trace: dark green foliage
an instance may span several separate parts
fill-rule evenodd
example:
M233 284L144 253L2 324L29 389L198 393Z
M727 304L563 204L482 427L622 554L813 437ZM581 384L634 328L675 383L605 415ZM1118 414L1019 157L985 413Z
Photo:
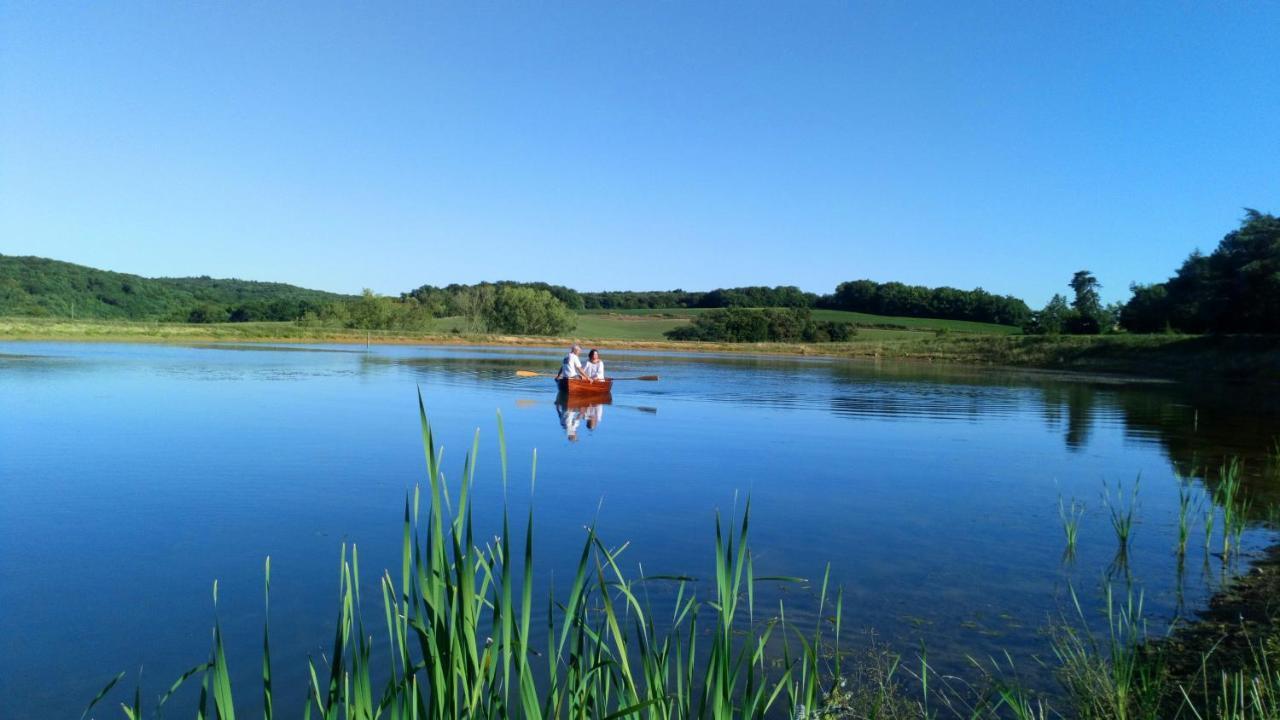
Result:
M846 341L856 334L856 328L850 323L814 321L808 308L728 308L715 310L699 315L691 325L666 332L668 339L729 342L833 342Z
M567 287L540 282L523 283L511 281L500 281L496 282L484 282L473 285L453 284L443 287L424 285L401 295L402 299L412 298L425 308L435 317L445 317L466 316L476 296L490 295L502 288L526 288L547 292L571 311L577 311L588 307L584 302L584 296L577 291Z
M1066 331L1072 311L1065 297L1060 294L1055 294L1042 310L1035 312L1023 327L1024 334L1034 334L1057 335Z
M696 307L707 308L807 308L816 306L818 298L815 294L804 292L794 286L779 286L775 287L757 286L717 289L704 294L697 302Z
M106 271L44 258L0 256L0 316L56 317L61 318L211 322L267 320L294 320L331 302L344 300L347 296L301 288L285 284L209 278L146 278L135 275Z
M870 280L858 280L840 284L833 295L822 298L820 305L824 307L883 315L963 320L1020 326L1029 321L1032 314L1025 302L1011 296L996 296L980 288L970 291L947 287L910 286L898 282L880 283Z
M188 323L219 323L228 322L229 316L227 309L223 306L209 303L204 303L191 310L186 320Z
M1075 273L1069 284L1075 295L1072 305L1072 313L1067 319L1067 330L1072 334L1098 334L1104 330L1104 312L1098 289L1102 286L1089 270L1080 270Z
M692 292L677 289L669 291L611 291L588 293L582 293L585 309L592 310L655 309L682 308L699 307L698 303L706 293Z
M1166 285L1162 283L1148 285L1133 284L1130 288L1134 296L1124 305L1119 315L1119 323L1129 332L1146 333L1166 332L1171 330L1170 319L1170 309Z
M814 307L818 300L817 294L805 292L794 286L745 286L747 287L720 288L707 292L686 291L678 289L669 291L609 291L582 294L585 309L591 310L658 309L674 308L787 307Z
M1124 327L1133 332L1158 332L1168 330L1192 333L1280 333L1280 218L1248 209L1240 228L1227 234L1211 255L1193 252L1168 282L1156 285L1133 287L1134 295L1120 315Z
M526 286L499 286L493 294L492 304L486 307L484 313L486 325L490 331L523 335L556 335L571 331L576 325L576 315L549 291Z
M306 314L299 321L303 326L318 327L334 327L372 331L426 331L431 329L433 316L413 298L397 299L379 295L366 288L360 297L351 301L332 302Z

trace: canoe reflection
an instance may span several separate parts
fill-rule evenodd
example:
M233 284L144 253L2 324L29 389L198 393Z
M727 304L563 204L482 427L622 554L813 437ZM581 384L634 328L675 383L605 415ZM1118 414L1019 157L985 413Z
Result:
M594 432L599 426L602 420L604 412L604 406L612 403L611 394L605 394L587 398L572 396L566 393L560 393L557 397L555 404L561 427L565 430L567 439L572 442L576 442L579 438L580 427L585 424L587 430Z

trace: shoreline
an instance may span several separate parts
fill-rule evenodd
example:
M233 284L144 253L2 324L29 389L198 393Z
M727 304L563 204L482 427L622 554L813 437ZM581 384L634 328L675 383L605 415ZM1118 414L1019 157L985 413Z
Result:
M384 331L377 333L251 323L204 326L190 324L55 322L0 319L0 341L101 342L177 344L189 343L393 345L512 347L553 347L575 343L614 349L882 360L943 363L980 368L1093 375L1103 379L1170 380L1206 379L1280 382L1280 336L1181 336L1171 335L1033 336L1021 335L1007 336L952 333L919 333L920 337L901 339L856 339L841 343L745 343L534 336L452 333L419 333Z

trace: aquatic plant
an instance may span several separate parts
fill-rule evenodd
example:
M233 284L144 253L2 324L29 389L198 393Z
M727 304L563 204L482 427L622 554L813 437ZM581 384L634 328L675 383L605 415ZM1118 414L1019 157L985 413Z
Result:
M1225 562L1230 556L1233 546L1238 553L1243 533L1247 523L1246 519L1249 503L1241 492L1241 475L1239 458L1232 458L1220 466L1218 486L1215 492L1215 501L1222 509L1223 518L1222 533L1222 553Z
M1109 582L1105 587L1107 633L1100 638L1090 630L1087 617L1073 588L1071 594L1076 613L1076 622L1058 625L1053 641L1055 655L1059 661L1058 676L1068 694L1077 717L1089 720L1124 720L1159 717L1159 704L1166 676L1161 657L1146 652L1147 628L1143 613L1143 595L1129 590L1121 604L1116 602L1112 586Z
M1109 512L1110 519L1120 550L1125 552L1129 545L1133 530L1135 515L1138 503L1138 496L1141 478L1140 474L1135 480L1127 500L1124 493L1122 484L1118 482L1115 489L1114 498L1108 485L1104 482L1102 497L1103 501Z
M758 718L780 709L793 719L814 713L828 693L830 679L839 676L839 638L843 612L842 590L832 591L824 574L814 630L808 634L787 623L780 604L776 617L758 618L754 590L762 582L799 582L799 578L757 577L747 543L751 502L726 528L716 516L712 600L697 600L693 577L629 575L622 568L625 546L610 547L589 526L567 595L548 597L534 629L534 529L532 509L525 522L523 547L516 551L509 515L504 508L501 535L482 547L476 542L471 505L479 432L466 459L458 496L449 497L432 432L419 396L419 414L429 482L424 516L420 487L405 501L399 578L385 570L379 582L390 668L384 681L375 683L373 638L365 628L357 548L343 548L340 560L338 612L327 667L308 661L309 695L304 714L325 718L451 719L456 718ZM215 582L213 642L209 658L178 678L156 706L157 713L186 682L200 682L197 717L233 719L244 690L233 688L217 612L217 586ZM641 589L651 583L672 584L676 600L671 618L656 619ZM261 710L268 720L276 713L268 628L264 621ZM143 716L139 690L132 705L121 706L131 720ZM498 429L503 483L508 469L500 415ZM122 678L117 675L86 709L86 715ZM782 658L765 657L769 644L782 644ZM269 603L270 563L266 567L266 591Z
M1204 535L1204 546L1206 561L1208 563L1208 555L1210 554L1213 540L1215 519L1216 515L1216 507L1210 502L1204 502L1204 521L1203 525Z
M1178 525L1177 552L1180 559L1185 556L1189 535L1190 512L1192 499L1191 488L1188 481L1179 474L1178 479L1179 504Z
M1079 524L1083 516L1085 508L1083 504L1072 498L1069 510L1060 494L1058 501L1060 518L1062 522L1066 541L1066 550L1068 555L1073 555L1077 544Z

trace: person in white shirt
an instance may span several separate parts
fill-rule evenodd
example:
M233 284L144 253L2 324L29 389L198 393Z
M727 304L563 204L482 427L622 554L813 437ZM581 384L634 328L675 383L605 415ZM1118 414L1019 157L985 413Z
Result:
M571 347L569 354L563 359L562 366L555 378L556 380L581 378L583 365L579 357L581 347L576 344Z
M588 358L588 362L583 365L583 373L588 380L593 381L605 381L604 363L600 358L598 350L592 349L589 353Z

